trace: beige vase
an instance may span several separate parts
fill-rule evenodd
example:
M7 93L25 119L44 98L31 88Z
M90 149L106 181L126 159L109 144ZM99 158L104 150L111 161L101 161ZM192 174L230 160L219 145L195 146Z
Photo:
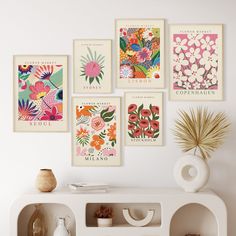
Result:
M40 169L40 171L36 179L36 187L39 191L44 192L50 192L56 188L57 182L55 177L51 169Z

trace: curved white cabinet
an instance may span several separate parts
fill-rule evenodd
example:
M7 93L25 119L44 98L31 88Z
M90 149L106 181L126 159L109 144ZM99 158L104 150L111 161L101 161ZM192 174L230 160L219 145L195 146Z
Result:
M195 193L186 193L179 189L138 188L113 188L108 193L88 194L75 194L68 191L55 191L51 193L38 193L38 192L26 194L16 200L11 210L11 232L10 236L24 236L27 228L27 221L30 216L30 211L32 204L41 203L47 212L48 210L51 220L49 229L50 233L55 225L56 216L70 215L72 223L71 228L72 236L118 236L122 235L137 236L182 236L188 233L199 233L203 236L227 236L227 212L224 202L212 191L206 191ZM96 219L93 218L94 210L101 204L109 205L114 208L115 215L113 220L114 224L113 227L103 228L96 227ZM145 217L148 209L155 209L155 213L152 222L144 227L134 227L127 224L122 215L122 208L127 208L131 209L133 215L139 218Z

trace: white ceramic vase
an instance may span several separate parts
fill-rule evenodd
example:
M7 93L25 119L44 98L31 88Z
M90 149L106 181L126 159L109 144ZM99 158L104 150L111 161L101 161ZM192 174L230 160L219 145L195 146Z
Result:
M70 234L65 225L65 218L59 218L57 222L57 226L54 232L53 236L69 236Z
M194 155L188 155L181 157L176 163L174 169L174 177L176 181L177 184L181 187L187 192L196 192L198 191L205 186L208 181L210 172L208 164L201 157Z
M97 223L98 227L111 227L112 225L112 218L97 218Z

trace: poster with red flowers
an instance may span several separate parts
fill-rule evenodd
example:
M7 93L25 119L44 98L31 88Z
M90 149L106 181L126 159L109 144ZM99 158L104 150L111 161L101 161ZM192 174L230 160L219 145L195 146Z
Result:
M74 97L72 100L72 166L116 166L120 165L120 97Z
M74 93L111 93L111 40L107 39L103 40L89 39L83 40L74 40Z
M157 20L146 19L138 20L126 20L120 19L116 21L116 43L117 65L117 87L120 88L163 88L164 86L164 20L157 19Z
M14 57L14 131L21 132L62 132L67 131L68 127L67 116L67 56L27 56L19 55Z
M140 93L134 92L127 92L125 95L125 141L126 145L130 145L132 146L139 145L150 146L163 145L163 121L162 117L163 113L162 102L162 93L154 92L145 93L145 92Z
M223 100L223 33L223 29L222 25L171 25L170 28L170 98L173 100L197 100L195 101L204 100L208 101L215 100Z

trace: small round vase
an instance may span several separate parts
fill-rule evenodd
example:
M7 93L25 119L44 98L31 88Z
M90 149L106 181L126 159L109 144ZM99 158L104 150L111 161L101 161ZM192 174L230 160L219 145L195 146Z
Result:
M40 169L40 171L36 179L36 187L39 191L44 192L50 192L56 188L57 182L55 177L51 169Z
M209 167L206 162L201 157L194 155L188 155L181 157L176 163L174 169L174 176L177 184L181 187L187 192L196 192L198 191L205 186L208 181L210 172Z
M112 225L112 218L97 218L97 223L98 227L111 227Z

